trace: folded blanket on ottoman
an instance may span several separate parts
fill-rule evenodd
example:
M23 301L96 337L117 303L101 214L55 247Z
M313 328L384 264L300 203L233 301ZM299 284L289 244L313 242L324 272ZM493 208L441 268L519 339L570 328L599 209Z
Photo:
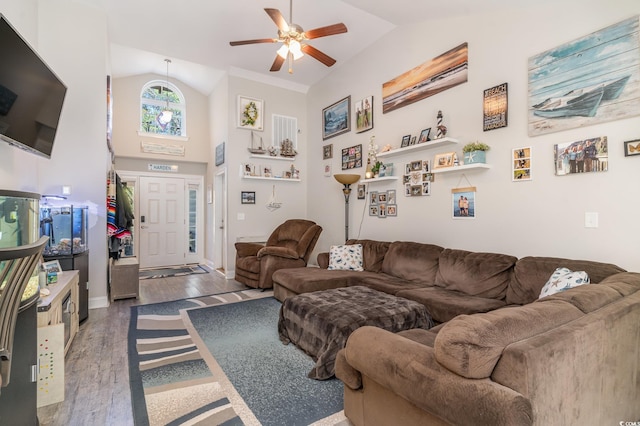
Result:
M362 286L355 286L301 294L285 299L280 310L278 329L280 339L284 344L293 343L312 357L317 362L307 377L320 380L331 378L336 370L334 366L337 352L345 346L348 337L354 330L365 325L375 326L393 332L397 332L414 328L430 329L434 324L425 306L417 302L385 293Z

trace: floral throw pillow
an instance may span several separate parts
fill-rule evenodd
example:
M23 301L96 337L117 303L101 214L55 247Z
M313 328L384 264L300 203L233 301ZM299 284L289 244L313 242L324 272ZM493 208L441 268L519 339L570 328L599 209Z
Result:
M591 283L588 274L584 271L572 271L567 268L562 267L556 269L542 289L539 298L541 298L582 285Z
M363 252L361 244L356 244L352 245L337 245L331 246L329 256L329 263L328 270L340 270L363 271Z

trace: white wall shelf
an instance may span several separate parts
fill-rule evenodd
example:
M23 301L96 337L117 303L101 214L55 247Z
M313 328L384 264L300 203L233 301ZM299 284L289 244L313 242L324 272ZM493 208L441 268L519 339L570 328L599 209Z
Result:
M405 147L401 148L394 149L389 151L378 153L377 156L379 158L391 157L412 152L425 150L448 145L458 144L458 140L448 137L444 137L439 139Z
M475 163L471 164L441 168L434 168L431 173L437 174L441 173L460 172L467 170L476 169L488 169L492 167L485 163Z
M364 183L372 183L384 181L388 181L395 180L399 179L399 176L386 176L382 177L367 179L363 179L359 182Z
M252 176L243 176L243 179L265 180L279 181L288 182L300 182L301 180L302 179L284 178L272 177Z
M250 154L251 159L252 158L257 158L271 160L293 161L295 161L296 157L291 157L273 156L265 154Z

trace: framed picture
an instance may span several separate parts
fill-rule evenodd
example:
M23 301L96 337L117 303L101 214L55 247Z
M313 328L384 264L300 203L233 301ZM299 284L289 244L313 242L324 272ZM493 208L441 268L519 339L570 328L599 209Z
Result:
M597 124L604 122L623 119L640 114L640 110L637 106L640 98L640 85L635 84L640 78L640 67L628 65L640 62L640 51L637 46L637 35L640 28L638 15L561 45L529 58L528 63L528 136L533 136Z
M386 199L388 204L396 204L396 190L388 190L386 194Z
M386 204L382 204L378 206L378 217L381 218L386 218L387 214L387 208Z
M256 170L255 165L250 163L245 163L247 164L243 164L242 168L244 177L245 176L256 176Z
M457 85L467 82L468 68L468 44L465 42L430 60L384 83L382 89L382 109L384 114L434 95ZM441 76L446 76L446 78L437 78Z
M362 145L360 144L354 146L342 149L342 170L362 167Z
M379 205L386 204L387 202L387 192L378 192L378 203Z
M263 166L262 169L262 176L265 177L272 177L272 170L271 166Z
M410 145L415 145L416 143L417 138L416 136L412 136L410 141Z
M330 163L324 165L324 176L326 177L330 177L332 172L332 167Z
M370 205L369 210L369 215L372 216L378 216L379 212L379 208L378 205Z
M512 149L512 181L527 181L532 179L531 170L531 166L532 156L531 158L532 148L530 147L524 147L520 148Z
M333 156L333 144L323 145L323 160L331 159Z
M607 171L608 167L608 148L607 137L603 136L569 143L554 145L555 175L560 176L571 174L575 174Z
M357 199L365 199L366 197L366 192L365 185L363 184L358 184L357 191Z
M361 133L373 129L373 96L369 96L355 103L356 133Z
M444 153L435 155L434 162L434 168L440 168L449 167L453 166L454 160L456 155L455 152L447 152L449 153Z
M429 136L431 129L432 128L428 128L421 131L418 141L418 143L423 143L429 141Z
M255 204L256 200L255 199L255 192L253 191L242 191L241 194L241 204Z
M405 147L409 146L410 141L411 137L411 135L406 135L402 137L401 147Z
M370 204L373 205L377 205L378 203L378 192L376 191L371 191L370 194Z
M215 151L215 165L218 166L224 164L225 158L224 159L225 149L225 144L224 142L216 146Z
M386 212L386 216L396 217L397 215L397 205L393 204L389 204L385 207L387 207Z
M474 219L476 216L476 187L467 187L463 188L455 188L451 190L452 194L452 212L453 218L460 219Z
M484 89L483 114L483 130L486 131L507 127L508 97L508 83L504 83L485 90Z
M631 156L640 155L640 139L635 139L637 140L625 141L624 144L624 150L625 156Z
M58 260L50 260L52 261L43 262L43 266L47 274L48 273L54 273L54 272L59 274L63 272L60 264Z
M350 131L351 129L350 119L351 97L347 96L322 110L322 126L323 132L322 136L324 140L331 138Z
M245 129L261 131L263 130L263 114L264 116L263 100L248 97L240 95L238 97L238 108L237 127Z

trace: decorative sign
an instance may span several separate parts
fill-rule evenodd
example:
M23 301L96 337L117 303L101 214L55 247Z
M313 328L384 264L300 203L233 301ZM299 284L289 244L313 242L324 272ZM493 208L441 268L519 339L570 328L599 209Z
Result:
M151 153L164 154L178 156L185 156L185 147L180 145L165 145L157 143L141 141L141 151L147 153Z
M154 164L150 163L148 165L148 169L149 171L162 172L171 172L175 173L178 172L178 166L176 165Z
M224 159L225 151L225 143L223 142L215 147L215 165L218 166L224 164L225 158Z
M507 127L508 90L508 83L504 83L485 90L484 91L483 114L483 130L487 131L503 127Z

